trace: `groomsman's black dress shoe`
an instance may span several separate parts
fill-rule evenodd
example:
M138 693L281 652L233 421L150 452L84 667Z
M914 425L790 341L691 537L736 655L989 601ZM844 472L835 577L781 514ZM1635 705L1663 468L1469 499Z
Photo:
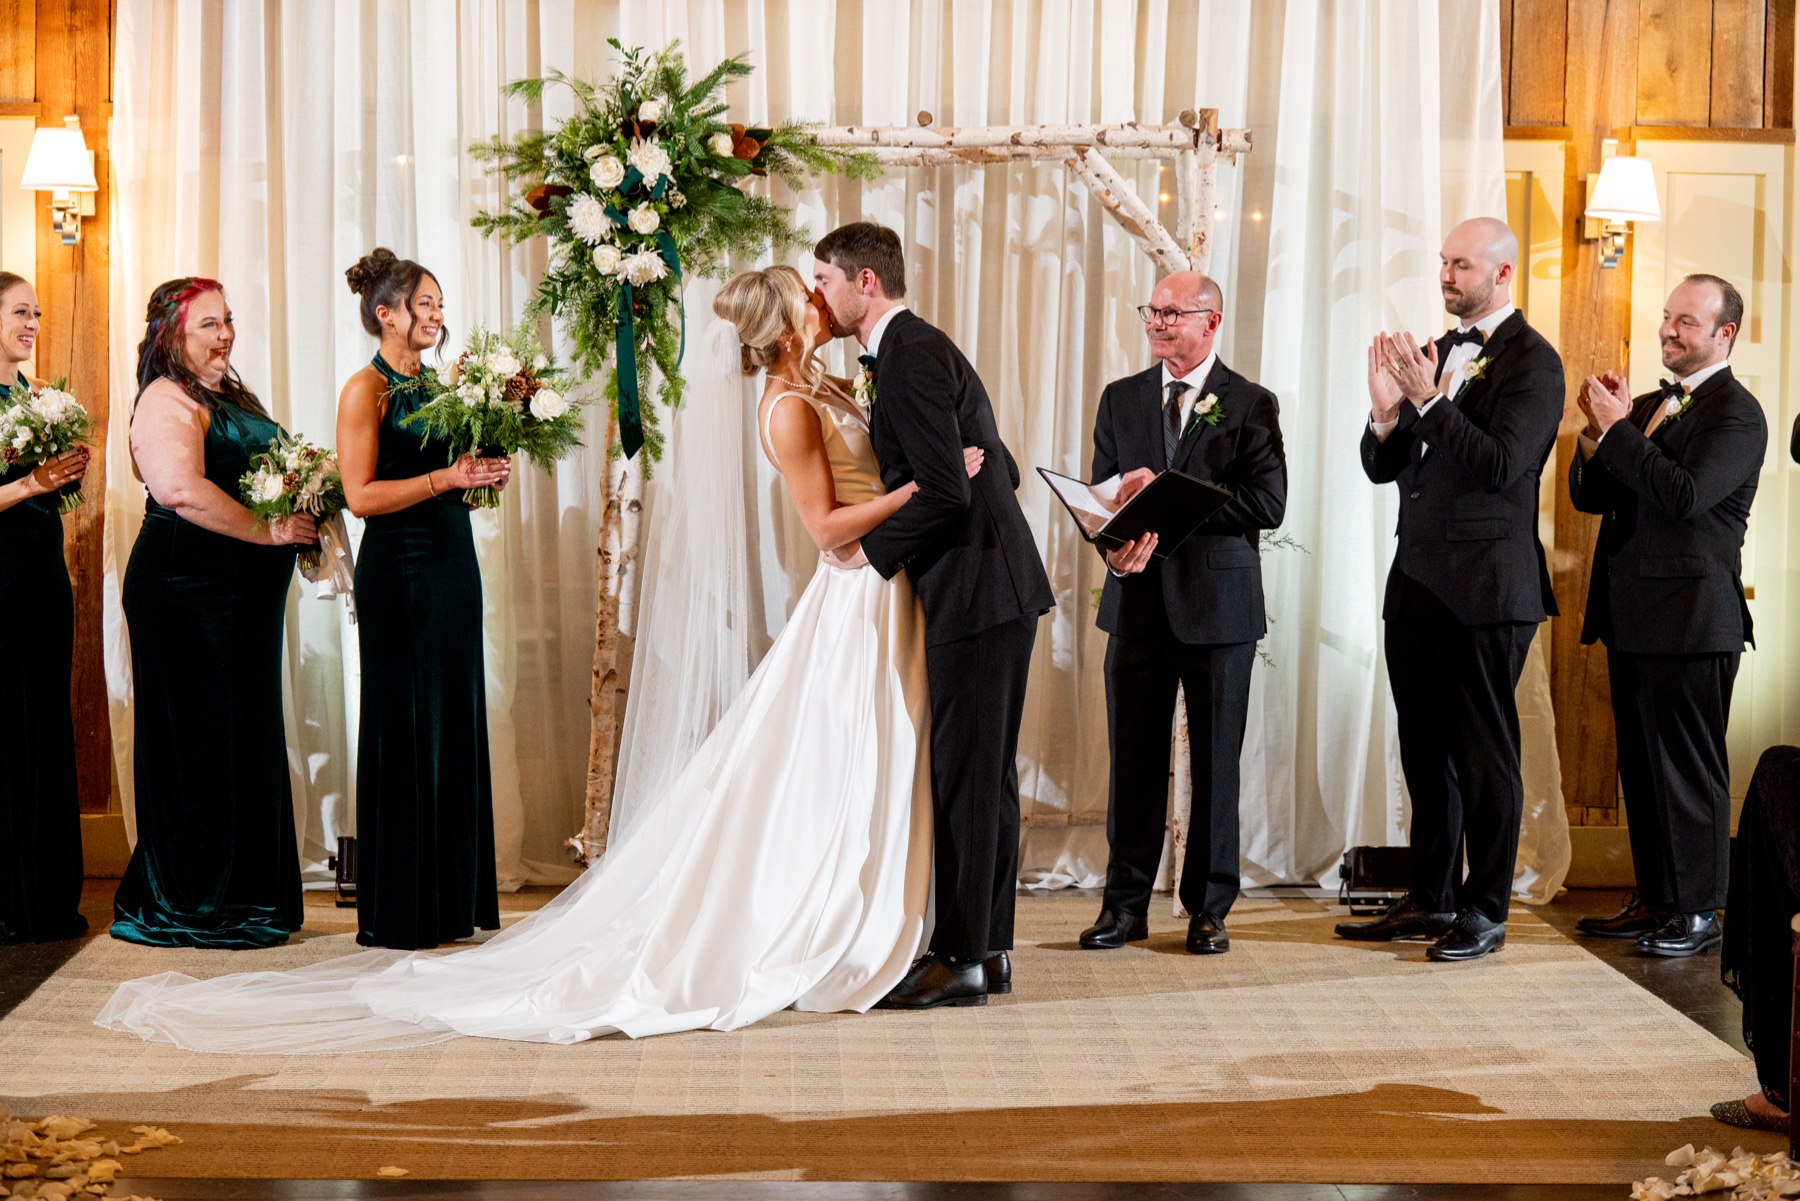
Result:
M1012 988L1012 971L1009 952L1004 950L990 954L983 962L987 993L991 995L1011 994Z
M1113 949L1122 947L1129 942L1148 939L1147 918L1142 915L1120 914L1108 908L1102 910L1095 924L1083 931L1079 937L1080 946L1087 949Z
M1212 914L1204 912L1190 917L1185 949L1191 954L1201 955L1220 954L1229 951L1230 944L1223 920Z
M1615 939L1635 939L1659 929L1668 920L1669 914L1647 907L1634 893L1627 896L1621 910L1612 917L1589 916L1578 919L1576 926L1580 933L1593 937Z
M1480 958L1503 947L1505 943L1506 929L1504 923L1494 922L1475 910L1470 909L1457 912L1452 927L1427 948L1427 956L1430 960L1445 962L1467 961Z
M928 952L917 960L899 984L873 1007L880 1009L922 1010L944 1006L978 1006L987 1004L988 991L986 976L982 960L958 963Z
M1722 926L1717 912L1709 910L1701 913L1668 915L1663 924L1656 929L1639 937L1636 944L1637 953L1641 955L1664 957L1689 957L1711 949L1722 942Z
M1394 941L1422 937L1437 939L1453 926L1457 914L1450 912L1433 912L1425 909L1409 895L1394 903L1385 914L1373 920L1342 922L1335 926L1335 935L1343 939L1369 941Z

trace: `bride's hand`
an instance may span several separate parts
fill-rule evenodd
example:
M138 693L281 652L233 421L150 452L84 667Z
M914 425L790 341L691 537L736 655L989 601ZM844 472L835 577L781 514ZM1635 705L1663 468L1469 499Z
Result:
M974 478L981 470L985 457L985 451L978 446L963 447L963 456L966 473L969 478Z

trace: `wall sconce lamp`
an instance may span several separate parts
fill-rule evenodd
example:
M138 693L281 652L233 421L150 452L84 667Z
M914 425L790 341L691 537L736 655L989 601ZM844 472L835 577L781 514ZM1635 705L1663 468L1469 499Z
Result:
M1630 222L1659 221L1661 216L1652 164L1648 158L1612 154L1604 159L1600 175L1588 179L1589 193L1584 213L1584 238L1601 241L1601 267L1615 268L1623 256L1626 236ZM1616 140L1607 139L1603 153L1616 149Z
M53 227L65 245L77 245L80 237L80 217L95 215L93 194L97 191L94 153L87 148L75 114L65 117L64 128L45 127L36 130L19 186L27 190L52 192Z

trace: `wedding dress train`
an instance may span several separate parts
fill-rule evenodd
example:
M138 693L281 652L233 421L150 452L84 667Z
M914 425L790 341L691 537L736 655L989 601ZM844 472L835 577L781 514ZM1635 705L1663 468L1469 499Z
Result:
M224 1052L328 1052L402 1048L465 1035L567 1044L618 1031L634 1037L698 1028L733 1030L787 1007L813 1011L866 1010L897 983L927 938L931 832L923 617L904 573L885 581L870 567L843 572L821 565L774 645L692 761L595 866L543 908L477 947L443 953L365 952L291 971L241 973L203 980L173 972L121 984L96 1024L197 1050ZM817 410L840 503L857 503L882 494L864 422L834 404L800 397Z

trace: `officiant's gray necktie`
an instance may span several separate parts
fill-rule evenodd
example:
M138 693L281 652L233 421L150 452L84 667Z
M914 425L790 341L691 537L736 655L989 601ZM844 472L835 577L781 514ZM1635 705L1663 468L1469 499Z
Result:
M1165 468L1173 468L1177 448L1182 436L1181 421L1181 398L1189 386L1178 380L1169 382L1164 408L1163 439L1165 454Z

